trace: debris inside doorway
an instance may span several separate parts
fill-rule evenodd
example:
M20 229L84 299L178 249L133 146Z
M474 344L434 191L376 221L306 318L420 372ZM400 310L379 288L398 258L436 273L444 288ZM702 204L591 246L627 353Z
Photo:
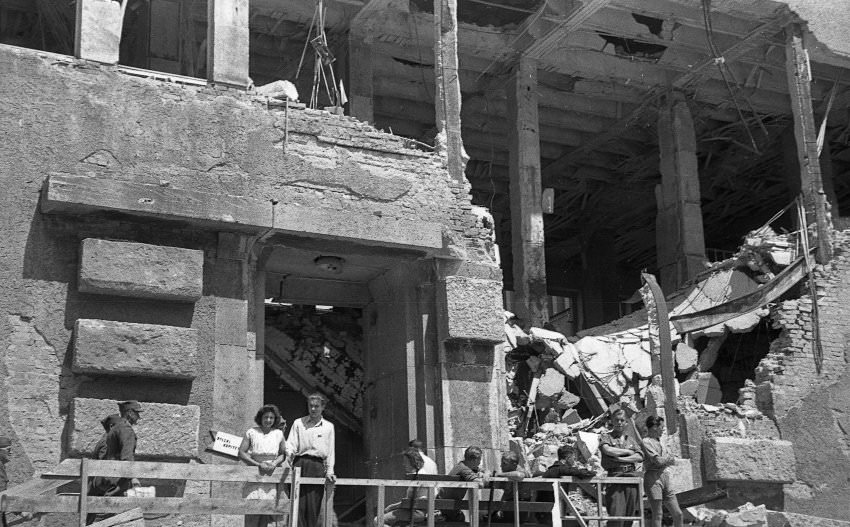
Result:
M360 323L361 310L354 308L328 307L283 304L267 310L265 343L268 362L278 375L291 384L312 391L317 389L330 398L331 403L344 409L350 416L358 421L362 420L363 368L362 330Z

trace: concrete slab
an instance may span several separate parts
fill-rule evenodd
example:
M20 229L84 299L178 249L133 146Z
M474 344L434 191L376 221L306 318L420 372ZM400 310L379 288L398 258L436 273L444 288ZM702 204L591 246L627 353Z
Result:
M795 479L795 459L792 442L779 440L759 440L734 437L715 437L703 441L703 459L705 468L706 480L711 481L790 482Z
M81 373L185 379L194 379L197 371L198 335L195 329L170 326L84 319L78 319L75 324L73 371Z
M182 248L88 238L83 240L78 287L80 292L157 299L193 302L201 298L203 285L203 264L204 256L202 251Z

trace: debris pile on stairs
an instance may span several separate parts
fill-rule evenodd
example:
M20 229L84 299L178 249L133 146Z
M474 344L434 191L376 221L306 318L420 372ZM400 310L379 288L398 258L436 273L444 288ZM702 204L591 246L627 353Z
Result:
M319 387L336 404L341 406L358 418L362 418L363 369L362 331L359 321L359 310L338 308L326 312L317 310L312 306L291 305L268 311L266 319L266 349L285 362L289 371L276 371L286 378L295 376L310 384L310 390Z

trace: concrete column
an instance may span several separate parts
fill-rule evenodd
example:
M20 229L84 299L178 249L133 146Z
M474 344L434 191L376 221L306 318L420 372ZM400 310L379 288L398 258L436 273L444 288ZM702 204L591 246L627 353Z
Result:
M457 48L457 0L434 0L435 28L435 69L436 83L435 98L436 124L438 132L437 145L438 152L446 156L448 170L454 179L460 181L465 177L465 166L468 158L464 152L461 134L461 97Z
M820 264L829 261L832 255L831 236L832 225L827 215L826 203L817 149L817 133L811 99L811 73L807 54L804 44L801 26L795 23L790 25L786 30L787 39L786 50L786 69L794 126L797 156L800 172L801 189L809 223L816 222L818 235L817 246L817 259Z
M364 122L374 123L373 76L372 61L373 63L372 46L361 37L352 31L349 35L349 59L348 114Z
M241 436L251 423L253 414L258 409L247 406L262 398L263 389L262 374L258 383L255 373L255 351L249 351L248 341L249 303L255 302L249 274L247 252L249 243L247 235L220 233L216 256L207 267L211 269L209 285L215 300L214 306L215 312L213 336L215 355L214 359L211 428ZM215 498L230 498L241 497L241 484L212 483L211 496ZM243 517L213 515L212 527L240 527ZM213 463L236 464L235 460L213 457Z
M548 318L546 299L547 292L546 285L540 156L537 90L537 61L523 57L507 90L509 116L512 120L510 143L510 204L512 228L513 282L516 314L522 319L541 327Z
M704 269L705 247L701 208L695 133L691 114L682 94L673 91L667 98L666 103L659 112L658 119L661 183L655 190L658 209L656 228L657 257L662 289L666 294L671 292Z
M119 60L119 51L124 15L127 1L119 2L112 0L77 0L76 5L75 47L74 52L77 58L111 64L116 64Z
M207 59L207 78L209 82L243 88L248 87L249 80L249 0L208 0Z

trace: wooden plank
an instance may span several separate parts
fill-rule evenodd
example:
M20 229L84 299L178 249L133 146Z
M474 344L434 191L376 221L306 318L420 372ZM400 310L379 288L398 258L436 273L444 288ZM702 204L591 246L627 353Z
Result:
M728 494L726 489L722 488L716 484L712 484L678 493L676 496L682 508L700 505L721 499L726 498Z
M270 476L260 475L255 467L236 465L222 465L134 461L86 460L90 476L157 479L192 480L234 482L251 482L278 483L290 476L288 466ZM80 475L80 460L66 460L51 471L44 474L45 477L76 477Z
M660 354L662 385L665 396L665 418L668 434L676 433L678 422L676 403L676 384L674 360L669 328L670 324L666 299L654 276L647 273L641 273L642 278L649 287L655 302L656 318L659 328Z
M376 516L378 520L375 523L375 527L383 527L383 517L386 505L385 503L386 495L386 487L383 485L377 485L377 512Z
M587 527L587 524L582 517L572 502L567 494L564 490L563 487L559 486L560 495L563 500L566 504L570 511L574 519L578 522L581 527Z
M301 471L301 467L295 467L292 473L292 482L290 496L291 503L298 504L300 499ZM290 527L298 527L299 507L296 506L292 508L290 515ZM383 514L383 511L379 512Z
M832 226L827 211L826 197L824 193L817 143L817 131L811 100L811 74L808 53L805 47L801 25L793 22L786 30L787 39L786 48L786 70L790 95L798 162L800 170L800 179L804 205L811 224L813 218L816 223L818 250L816 256L818 263L823 264L832 259Z
M424 480L413 483L409 480L381 479L337 478L335 485L340 486L377 486L382 485L400 487L409 487L413 486L426 487L457 488L478 488L477 482L457 481L443 481L439 480L429 481ZM302 485L324 485L325 478L316 477L301 477L300 481Z
M89 465L90 463L88 459L83 458L81 461L80 472L80 478L81 492L79 498L79 523L80 527L86 527L87 522L88 506L89 471Z
M143 512L138 507L130 510L91 524L89 527L145 527Z
M77 479L76 477L64 477L66 478L44 479L33 479L16 486L12 487L3 494L13 496L34 496L54 490Z
M470 514L469 523L470 527L479 527L480 513L480 506L479 501L480 497L479 493L479 489L477 487L469 490L470 497L469 510L469 516Z
M552 509L552 502L540 502L520 501L518 507L515 502L505 501L499 501L499 508L504 511L537 512L550 512ZM472 502L468 500L435 499L434 505L435 509L442 510L465 510L469 511L472 506ZM417 499L412 504L414 508L421 509L427 508L428 499ZM402 507L411 507L411 499L404 499L400 502ZM546 488L552 489L551 483ZM480 499L479 501L479 511L480 509Z
M289 503L282 502L277 503L273 500L250 500L246 499L190 497L180 498L137 498L115 497L88 497L86 509L87 513L119 513L138 506L144 513L166 513L239 515L250 514L286 514L290 512ZM63 513L77 513L80 509L78 496L62 496L49 497L8 497L7 510L16 512Z
M427 517L427 527L434 527L435 521L435 510L436 488L430 486L427 490L427 499L428 503L426 511Z

